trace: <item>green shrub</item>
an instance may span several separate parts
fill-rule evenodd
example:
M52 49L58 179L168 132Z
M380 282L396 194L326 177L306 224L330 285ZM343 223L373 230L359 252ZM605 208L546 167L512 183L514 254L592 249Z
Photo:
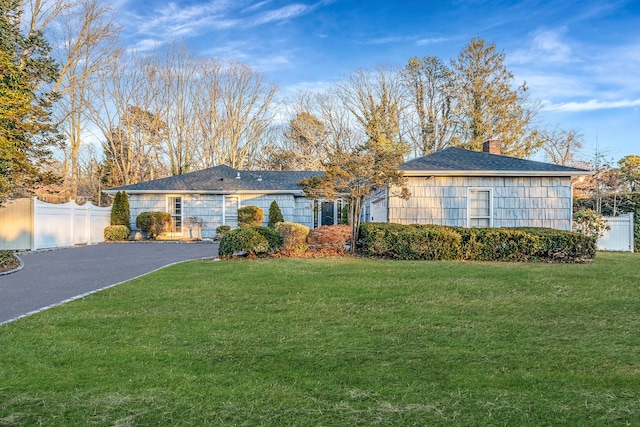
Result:
M269 241L258 231L252 227L247 227L245 228L240 228L227 232L220 241L219 254L222 256L230 256L244 251L245 252L253 254L259 254L269 252Z
M276 229L282 239L281 251L285 253L293 254L305 252L307 247L306 240L307 236L309 233L309 228L300 224L285 221L276 224Z
M129 237L130 231L129 227L122 225L113 225L107 226L104 230L104 239L107 241L121 241L125 240Z
M364 253L370 256L404 259L509 261L535 261L574 262L592 259L595 254L595 239L572 232L558 230L531 228L466 228L429 225L406 225L379 223L362 223L361 228L361 240Z
M260 226L253 226L255 227L250 227L259 233L268 241L269 245L269 250L275 252L281 247L282 243L282 239L278 231L272 228Z
M149 238L154 239L161 235L169 229L170 229L172 222L172 218L170 214L166 212L143 212L136 217L136 227L149 234Z
M216 228L216 233L219 238L223 237L223 236L231 230L231 227L227 225L222 225L217 227Z
M245 206L238 209L238 226L240 227L261 226L264 219L264 213L262 209L256 206Z
M535 259L538 252L540 242L538 237L523 231L514 229L498 228L478 228L473 230L476 234L474 247L476 252L470 250L462 251L472 255L472 260L500 261L526 261Z
M277 223L285 221L284 220L284 219L281 211L276 201L275 200L270 204L269 211L269 218L268 227L273 228L274 228Z
M405 226L397 224L365 223L377 225L369 226L364 224L364 234L361 227L361 235L365 249L372 255L405 260L412 259L437 260L460 258L460 246L461 236L450 228L432 225L413 225Z
M576 262L593 259L595 255L597 247L597 239L591 236L587 236L579 233L552 229L548 228L518 228L539 238L539 246L535 257L541 260L557 262L567 262L571 263Z
M128 198L126 192L122 192L118 191L115 195L111 210L110 225L114 226L119 225L123 225L130 229L130 210Z

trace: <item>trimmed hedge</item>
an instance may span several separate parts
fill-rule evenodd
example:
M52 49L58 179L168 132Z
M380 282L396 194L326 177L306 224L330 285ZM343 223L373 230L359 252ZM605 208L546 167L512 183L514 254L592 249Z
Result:
M282 239L281 251L285 253L293 254L305 252L307 248L306 239L309 233L309 228L300 224L285 221L277 223L275 227Z
M113 225L105 227L104 232L104 239L107 241L123 241L128 239L130 233L130 230L128 226L120 225Z
M243 228L239 228L225 233L220 242L219 251L219 256L232 256L241 252L245 252L253 254L259 254L268 252L270 248L269 241L256 229L264 227L247 227Z
M136 227L141 230L149 234L149 238L154 239L162 234L170 228L172 223L172 218L170 214L166 212L142 212L136 218Z
M540 228L467 228L430 225L407 225L380 223L363 223L360 230L363 253L370 256L407 260L458 260L481 261L530 261L577 262L592 259L595 255L596 243L595 239L572 232Z
M231 231L231 227L227 225L221 225L217 227L216 228L216 233L218 238L220 238L230 231Z
M282 238L277 230L269 227L259 226L251 227L265 238L269 244L269 250L273 252L277 252L282 245Z
M264 219L264 213L262 209L256 206L245 206L237 209L238 221L238 226L240 227L261 226Z

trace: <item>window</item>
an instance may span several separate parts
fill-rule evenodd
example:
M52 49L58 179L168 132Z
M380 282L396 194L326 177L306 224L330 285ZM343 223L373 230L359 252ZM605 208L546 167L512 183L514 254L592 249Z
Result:
M180 233L182 232L182 197L178 196L172 196L168 198L168 213L172 216L173 222L173 232Z
M492 227L492 198L491 189L469 189L468 204L468 227Z

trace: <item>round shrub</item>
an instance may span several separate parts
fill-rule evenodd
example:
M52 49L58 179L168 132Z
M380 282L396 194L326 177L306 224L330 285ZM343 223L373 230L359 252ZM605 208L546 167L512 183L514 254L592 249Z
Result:
M227 225L221 225L217 227L216 226L216 230L217 238L221 238L227 233L230 231L231 231L231 227Z
M300 224L285 221L276 224L276 229L282 239L281 252L292 254L305 252L307 247L306 243L306 239L309 233L309 228Z
M284 220L284 219L281 211L276 201L275 200L270 204L269 211L269 218L268 227L273 228L274 228L277 223L285 221Z
M255 229L253 228L239 228L234 230L227 232L220 241L219 252L220 256L232 256L237 253L244 252L255 254L265 253L269 251L269 243L266 238Z
M282 243L282 239L278 231L272 228L260 226L256 226L254 227L250 227L259 233L268 241L269 245L269 250L275 252L281 247Z
M149 238L154 239L162 234L170 228L172 223L172 218L170 214L166 212L143 212L136 217L136 227L149 234Z
M129 237L130 231L129 227L122 225L113 225L107 226L104 230L104 239L107 241L124 241Z
M239 227L261 226L264 219L264 213L262 209L256 206L245 206L238 209L238 223Z

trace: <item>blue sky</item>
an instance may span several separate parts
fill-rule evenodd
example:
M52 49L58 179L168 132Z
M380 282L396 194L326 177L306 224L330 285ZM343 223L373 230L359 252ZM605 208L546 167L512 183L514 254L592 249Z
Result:
M378 65L402 66L412 57L437 56L446 61L457 56L462 47L474 37L481 37L505 52L508 69L513 72L517 85L526 80L532 97L541 101L543 108L538 118L543 126L580 129L585 137L585 157L589 156L597 145L616 160L628 154L640 155L640 2L633 0L538 1L426 0L178 0L171 2L148 0L115 0L118 21L124 28L123 43L142 51L175 40L189 44L199 55L238 60L257 69L279 85L281 97L291 96L299 89L323 89L353 70L373 68Z

